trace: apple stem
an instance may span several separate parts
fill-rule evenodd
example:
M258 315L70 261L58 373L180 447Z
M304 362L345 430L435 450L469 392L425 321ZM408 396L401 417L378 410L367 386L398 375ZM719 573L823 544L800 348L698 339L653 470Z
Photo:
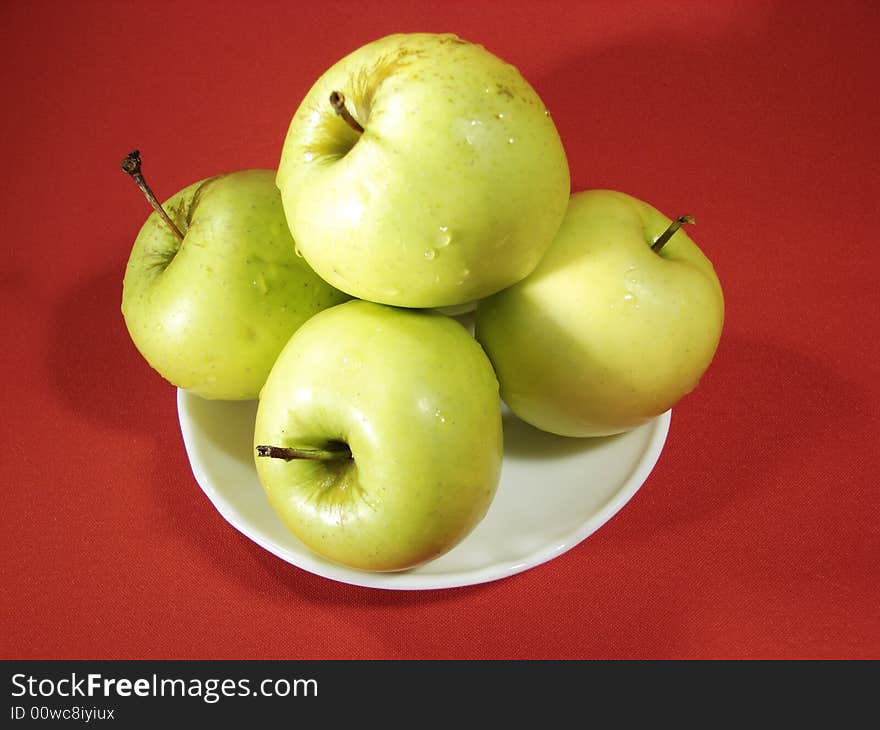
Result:
M651 248L654 252L659 253L663 247L677 230L684 224L695 224L695 218L690 215L682 215L675 219L669 226L653 243Z
M141 171L141 159L139 150L135 150L126 155L121 166L123 171L131 177L143 193L150 204L181 242L184 236L176 225L168 215L150 188L147 184Z
M345 97L341 92L333 91L330 95L330 103L336 114L342 118L356 133L361 134L365 131L361 124L355 119L345 106Z
M268 445L256 445L256 452L259 457L264 457L280 459L287 461L298 459L325 461L351 459L352 455L347 445L334 442L332 446L324 449L314 448L281 447Z

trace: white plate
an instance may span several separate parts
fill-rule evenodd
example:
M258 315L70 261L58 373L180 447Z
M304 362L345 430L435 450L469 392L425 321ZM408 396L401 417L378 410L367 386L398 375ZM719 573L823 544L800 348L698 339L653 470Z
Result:
M330 563L310 551L287 530L266 501L253 464L252 441L257 402L208 401L178 389L178 412L183 439L195 479L223 517L239 531L276 556L311 573L341 582L384 589L440 589L482 583L515 574L555 558L584 540L617 513L640 488L658 460L668 433L671 410L629 433L596 439L573 439L555 436L535 430L504 409L504 435L505 453L499 490L485 518L465 540L444 556L410 571L395 573L374 573L358 571Z

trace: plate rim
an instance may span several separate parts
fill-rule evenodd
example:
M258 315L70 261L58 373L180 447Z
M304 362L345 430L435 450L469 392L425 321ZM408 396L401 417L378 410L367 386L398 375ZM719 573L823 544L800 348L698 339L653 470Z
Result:
M248 528L248 522L239 518L231 504L218 493L200 464L196 463L190 447L195 435L190 419L184 418L186 397L196 397L177 387L177 415L185 452L194 478L213 506L226 522L247 538L274 556L295 567L329 580L361 587L388 590L442 590L497 581L525 571L547 562L567 552L585 540L610 520L628 503L644 484L656 465L663 450L670 430L672 409L666 411L645 424L651 426L651 433L639 459L623 483L596 512L573 529L568 530L559 539L530 555L528 559L510 563L502 561L471 570L427 575L413 571L387 572L362 571L335 564L310 552L306 546L303 555L293 554L284 546Z

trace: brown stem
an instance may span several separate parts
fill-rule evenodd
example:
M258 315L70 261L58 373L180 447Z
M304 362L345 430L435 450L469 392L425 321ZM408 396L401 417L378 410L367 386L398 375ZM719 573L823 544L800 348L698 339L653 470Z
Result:
M677 230L684 224L695 224L695 218L690 215L682 215L675 219L663 233L652 243L652 251L659 253L663 247Z
M282 447L267 445L256 445L257 456L280 459L287 461L298 459L325 461L351 459L352 455L350 450L346 444L338 442L331 442L326 449L310 448Z
M143 193L150 204L181 242L184 236L176 225L168 215L146 182L141 171L141 158L138 150L134 150L127 155L124 159L121 166L123 171L131 177Z
M340 116L356 133L361 134L365 131L361 125L351 114L345 106L345 97L341 92L333 91L330 96L330 103L336 114Z

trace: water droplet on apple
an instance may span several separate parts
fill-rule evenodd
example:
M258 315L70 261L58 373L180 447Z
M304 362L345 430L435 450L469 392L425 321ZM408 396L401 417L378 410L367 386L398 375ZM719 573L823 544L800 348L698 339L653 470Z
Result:
M303 158L305 162L309 162L313 161L315 157L315 153L311 151L308 151L304 153Z
M495 115L497 119L504 119L504 114L502 113L498 113Z
M550 111L546 109L544 111L544 115L548 117L550 116Z
M469 121L471 126L476 126L478 123L479 122L475 119L473 119Z
M429 249L424 252L424 257L429 260L430 260L434 259L436 255L436 251L433 249Z
M252 285L264 294L268 293L269 288L262 273L259 273L256 278L252 281Z
M507 141L508 141L509 144L512 144L516 141L515 140L513 137L509 137Z
M436 241L436 248L444 248L450 244L452 240L452 235L449 231L447 226L439 226L439 234Z
M442 423L446 423L446 418L444 417L439 409L435 409L434 416Z
M641 290L643 285L638 276L637 267L631 266L626 269L624 276L624 286L627 292L624 298L626 301L635 303L637 296ZM638 309L638 303L634 304Z
M303 255L298 245L295 245L294 251L296 256L302 258L303 258Z

